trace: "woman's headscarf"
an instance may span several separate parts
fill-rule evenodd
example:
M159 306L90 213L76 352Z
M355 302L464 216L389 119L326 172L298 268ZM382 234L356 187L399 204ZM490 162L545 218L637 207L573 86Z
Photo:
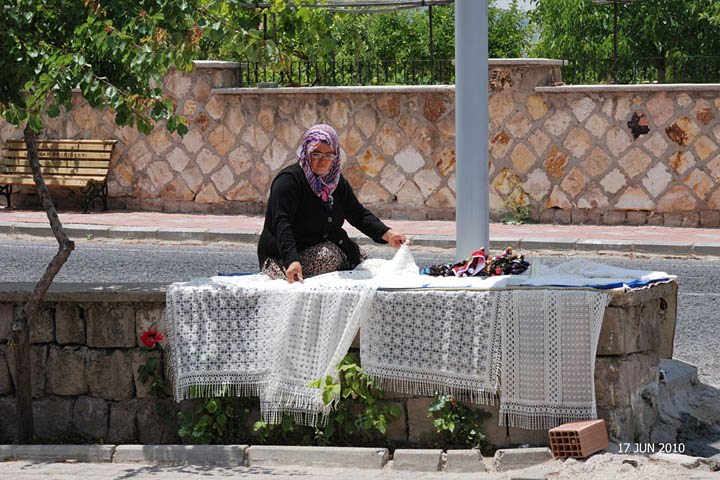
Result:
M338 184L340 176L340 149L338 136L335 130L327 124L319 124L313 126L306 131L303 137L302 143L297 152L298 161L313 192L325 202L329 201ZM335 153L335 158L328 173L323 176L319 176L313 172L311 165L310 153L316 149L319 144L325 142L332 148Z

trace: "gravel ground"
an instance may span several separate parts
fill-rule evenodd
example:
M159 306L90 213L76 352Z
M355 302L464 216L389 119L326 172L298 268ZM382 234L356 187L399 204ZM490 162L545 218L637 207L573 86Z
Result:
M59 282L123 283L142 282L173 282L214 275L220 272L242 272L257 271L255 247L250 245L176 243L172 244L125 242L102 240L80 240L69 260L55 280ZM720 258L691 259L687 258L637 257L602 255L585 256L573 255L573 257L634 269L665 271L678 276L679 298L675 357L699 367L700 379L705 383L720 388L720 350L717 345L717 333L720 326ZM0 273L0 282L35 282L57 249L52 240L15 236L0 236L0 265L5 266ZM454 250L424 247L411 247L418 266L453 261ZM528 259L552 266L567 260L567 256L548 253L528 252ZM370 246L368 250L371 256L390 258L393 252L391 248Z
M96 480L119 479L137 479L177 480L207 478L274 480L295 480L302 479L325 480L428 480L432 479L453 480L491 480L534 479L540 478L578 480L710 480L720 478L720 473L712 472L710 465L700 463L688 469L675 461L667 461L640 456L609 454L594 455L585 461L567 460L554 460L538 466L501 473L494 472L482 473L416 472L392 470L389 466L381 470L369 470L296 467L278 468L205 466L181 465L165 465L56 463L35 463L24 461L13 461L0 463L0 478L66 480L71 479ZM684 461L693 460L686 457Z

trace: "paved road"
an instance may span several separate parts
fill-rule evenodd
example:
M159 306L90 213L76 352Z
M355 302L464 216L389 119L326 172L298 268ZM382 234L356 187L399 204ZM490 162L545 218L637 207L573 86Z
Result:
M78 241L76 249L55 281L62 282L173 282L225 272L257 271L257 266L254 245L147 244L96 240L92 241ZM634 258L619 256L598 256L583 257L575 256L626 268L664 271L679 276L680 292L675 357L699 367L701 381L720 388L720 349L718 345L718 332L720 328L720 258L692 259L668 259L656 257ZM37 280L57 248L50 240L27 237L0 236L0 282L25 282ZM413 252L419 267L453 260L454 250L413 247ZM554 265L568 259L560 255L538 255L530 253L529 260ZM394 251L387 247L369 247L372 256L390 257Z

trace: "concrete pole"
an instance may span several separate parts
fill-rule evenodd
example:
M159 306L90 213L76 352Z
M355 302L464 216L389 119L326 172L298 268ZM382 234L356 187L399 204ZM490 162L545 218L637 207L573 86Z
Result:
M456 148L456 255L459 259L468 258L472 252L484 246L487 252L489 248L488 138L488 6L486 0L455 0L455 72Z

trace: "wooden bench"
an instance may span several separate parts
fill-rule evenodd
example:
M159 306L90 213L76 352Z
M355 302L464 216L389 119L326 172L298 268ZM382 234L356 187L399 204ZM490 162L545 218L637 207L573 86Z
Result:
M107 211L107 177L113 148L116 140L81 140L64 139L60 140L37 140L39 162L45 183L50 187L81 187L84 194L83 212L87 212L94 199L99 198L103 200L103 208ZM7 207L11 207L12 185L34 185L33 175L27 158L28 154L25 142L21 140L6 140L0 160L0 194L6 195Z

